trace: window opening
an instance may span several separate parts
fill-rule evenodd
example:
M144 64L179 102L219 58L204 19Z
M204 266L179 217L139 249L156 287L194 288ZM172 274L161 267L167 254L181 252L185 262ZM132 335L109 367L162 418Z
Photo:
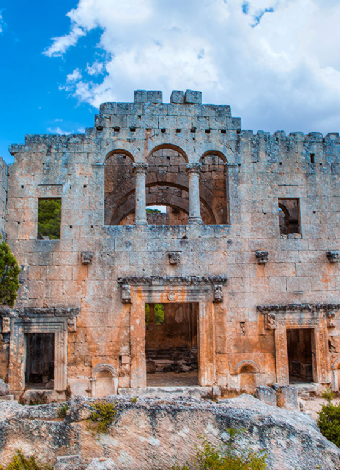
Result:
M313 329L287 329L287 336L288 359L289 365L289 379L290 383L304 383L313 382L313 372L312 349L312 341Z
M311 164L315 164L315 155L314 153L310 153L310 162Z
M280 235L297 234L301 234L300 218L300 214L299 199L278 199Z
M201 158L200 190L201 204L201 214L204 225L224 225L229 223L229 200L227 178L227 169L224 162L220 156L212 154L208 154Z
M146 304L145 307L146 340L145 344L147 367L147 386L181 386L198 385L198 364L197 339L198 303L167 303L165 304Z
M54 389L54 363L55 359L54 340L54 333L29 333L25 335L26 341L26 363L25 378L26 388L50 389Z
M38 239L44 239L48 240L53 239L60 239L61 212L61 198L39 198L38 201Z

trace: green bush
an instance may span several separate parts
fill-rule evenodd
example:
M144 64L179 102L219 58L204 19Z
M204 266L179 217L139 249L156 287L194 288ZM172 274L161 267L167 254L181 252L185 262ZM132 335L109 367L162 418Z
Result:
M266 455L263 451L258 453L250 448L246 450L239 450L236 452L234 445L234 437L240 431L228 430L230 437L228 444L216 446L211 443L206 439L202 439L202 444L193 457L187 464L182 467L176 466L172 467L172 470L267 470L266 459Z
M66 415L68 408L68 404L64 404L59 408L58 413L58 417L61 418L65 418L66 416Z
M40 199L38 203L38 233L42 236L46 236L52 239L60 239L61 208L61 199Z
M12 462L6 467L3 467L0 463L0 470L53 470L53 467L47 464L42 464L36 461L35 457L32 456L28 458L25 457L20 450L16 450L16 454L13 458Z
M17 296L17 292L20 286L19 281L19 277L20 269L17 262L15 258L11 252L9 246L3 240L0 244L0 305L8 305L12 307L14 306L14 303ZM0 240L2 238L0 234Z
M332 397L331 392L327 392L322 396L327 399L327 404L323 405L321 412L318 413L318 418L317 423L321 433L330 441L339 447L340 447L340 403L336 405L332 403Z
M110 403L105 400L101 401L97 400L94 404L91 404L91 406L94 410L87 421L88 423L88 429L91 430L97 434L103 433L107 433L107 428L111 425L117 412L115 408L115 402Z

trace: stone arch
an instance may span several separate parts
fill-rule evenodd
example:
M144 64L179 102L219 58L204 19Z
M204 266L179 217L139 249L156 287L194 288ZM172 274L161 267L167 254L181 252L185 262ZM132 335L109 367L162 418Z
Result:
M210 208L214 216L214 221L210 223L212 224L224 225L229 223L229 201L228 178L228 173L226 164L227 159L223 153L217 150L211 150L205 152L200 159L201 166L200 181L200 195L203 196Z
M97 364L93 369L92 374L94 378L101 372L106 371L110 372L110 373L114 379L115 378L119 376L115 367L109 364Z
M180 147L176 145L168 143L166 143L158 145L151 150L148 155L147 160L156 152L160 150L166 149L170 149L181 154L184 159L186 163L189 163L189 160L187 155L185 151Z
M92 375L92 396L94 397L101 398L109 395L113 395L117 394L118 388L118 374L116 368L109 364L98 364L93 368Z
M135 178L133 168L133 164L134 160L133 156L130 152L125 150L115 149L107 154L104 166L104 225L116 225L116 218L114 215L124 203L131 193L135 194Z
M236 366L234 370L235 374L246 373L260 373L260 368L254 361L250 360L244 360L239 362Z

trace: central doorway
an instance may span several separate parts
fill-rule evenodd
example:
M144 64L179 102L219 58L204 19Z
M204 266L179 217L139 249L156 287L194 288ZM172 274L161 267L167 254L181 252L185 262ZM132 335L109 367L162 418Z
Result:
M313 382L313 363L312 342L314 338L314 330L309 328L303 328L301 329L287 329L287 336L288 359L289 365L289 381L291 384L296 383L308 383Z
M54 333L29 333L25 335L26 341L26 360L25 381L26 389L53 389L54 387L55 350L55 337Z
M176 303L154 304L145 304L145 344L147 375L147 386L156 386L160 387L173 386L189 386L198 385L198 351L197 332L199 303Z

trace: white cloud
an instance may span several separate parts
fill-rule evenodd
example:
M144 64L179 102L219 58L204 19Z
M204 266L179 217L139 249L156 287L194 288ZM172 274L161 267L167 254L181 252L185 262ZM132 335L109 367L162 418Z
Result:
M67 78L67 82L73 82L78 81L82 78L82 74L80 72L78 68L76 68L72 73L67 75L66 80Z
M2 16L2 14L0 11L0 33L4 32L3 31L3 29L5 25L5 23Z
M340 56L338 49L340 38L340 3L336 0L220 0L173 0L169 2L154 0L79 0L78 6L67 14L71 21L71 32L66 36L54 39L51 47L44 53L49 56L65 55L69 47L75 46L80 38L95 28L101 29L100 46L106 53L105 61L95 60L91 51L82 66L91 77L83 79L78 68L67 77L67 85L62 88L82 101L97 107L103 101L131 101L135 89L161 89L167 102L172 89L202 89L204 102L231 104L233 114L243 117L243 127L273 131L277 129L327 132L340 129ZM92 77L104 72L105 76L95 82Z
M59 126L54 128L49 127L47 130L49 132L53 134L65 135L69 135L74 133L74 131L68 131L61 129Z

